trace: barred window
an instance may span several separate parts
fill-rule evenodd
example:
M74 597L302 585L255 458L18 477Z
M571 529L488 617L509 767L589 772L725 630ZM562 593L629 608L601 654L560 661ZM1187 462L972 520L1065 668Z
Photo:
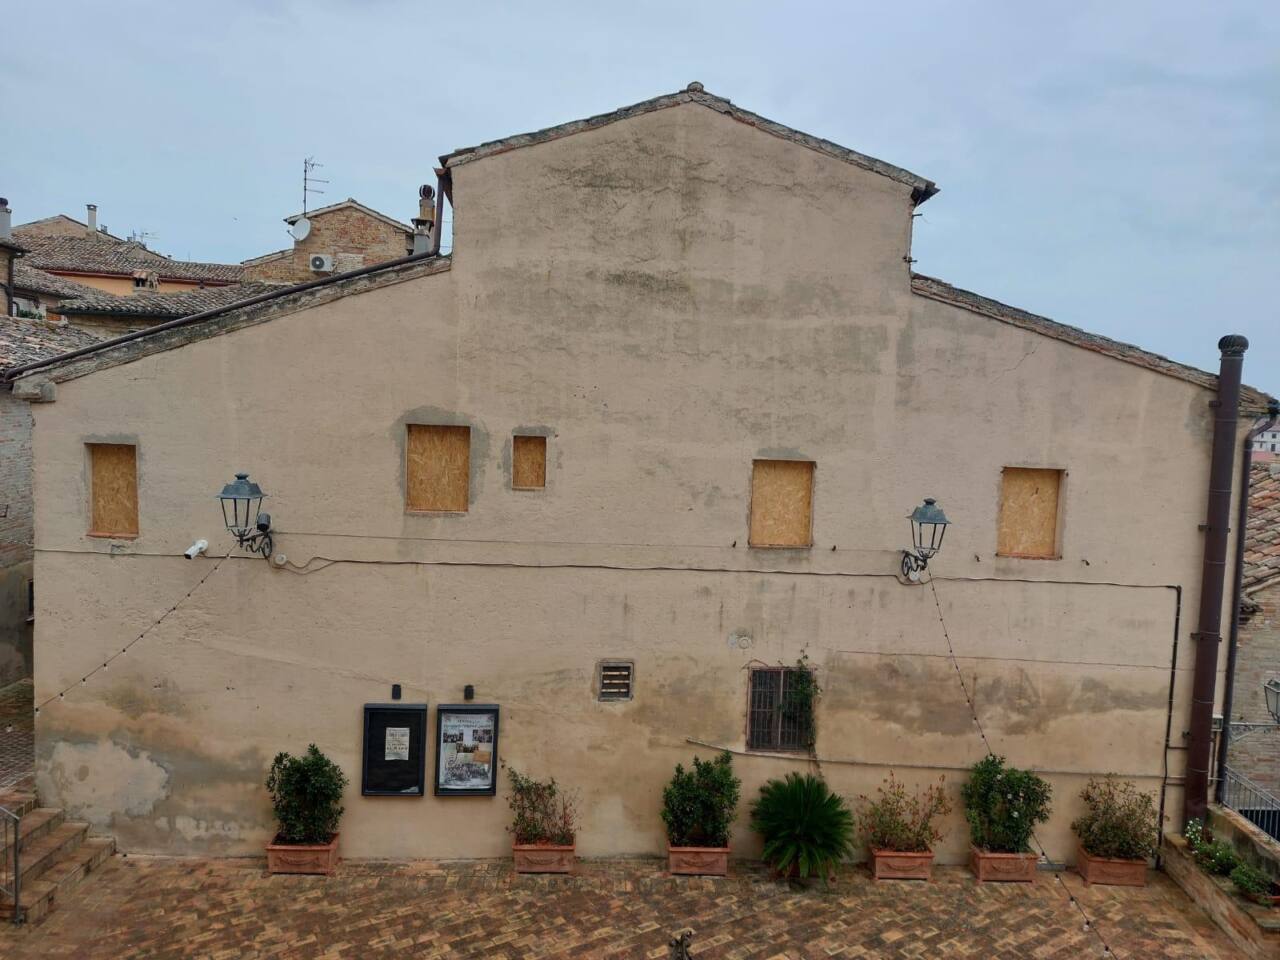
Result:
M775 667L751 669L748 708L748 749L803 751L811 748L814 735L813 699L810 693L813 687L812 672L799 668Z

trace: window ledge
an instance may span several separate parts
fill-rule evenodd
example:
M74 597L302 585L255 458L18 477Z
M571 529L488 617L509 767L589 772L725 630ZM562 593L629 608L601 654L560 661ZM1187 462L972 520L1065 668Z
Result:
M998 558L1030 560L1041 560L1054 561L1063 559L1061 554L1051 555L1041 555L1008 553L1002 553L998 552L994 555Z
M90 531L85 535L90 538L110 540L129 541L135 541L139 538L139 534L131 534L109 533Z

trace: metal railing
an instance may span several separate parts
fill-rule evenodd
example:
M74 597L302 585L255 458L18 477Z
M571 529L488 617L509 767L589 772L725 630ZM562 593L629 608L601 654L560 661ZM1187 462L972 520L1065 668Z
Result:
M1226 766L1221 799L1222 804L1238 813L1276 839L1280 841L1280 799L1242 774Z
M20 853L20 834L21 814L0 805L0 840L4 841L0 849L0 892L10 898L13 905L12 922L19 925L22 921L20 904L21 884Z

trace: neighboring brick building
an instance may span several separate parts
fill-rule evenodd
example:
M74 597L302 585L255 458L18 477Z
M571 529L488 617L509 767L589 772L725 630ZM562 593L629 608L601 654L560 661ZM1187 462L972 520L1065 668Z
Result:
M32 419L28 402L14 398L10 390L0 388L0 686L31 675L32 625L33 501L32 494ZM0 368L53 356L98 342L96 338L68 325L0 315Z
M1234 692L1234 722L1271 724L1273 720L1264 702L1263 683L1280 675L1280 463L1253 463L1246 548ZM1246 776L1276 796L1280 796L1280 725L1272 727L1246 728L1233 733L1228 752L1231 769Z
M340 273L402 257L412 250L412 228L349 198L345 201L306 213L305 218L310 227L298 228L305 215L296 214L285 219L296 239L292 247L243 261L245 280L253 280L297 283L334 273ZM323 265L313 264L312 257L324 257Z

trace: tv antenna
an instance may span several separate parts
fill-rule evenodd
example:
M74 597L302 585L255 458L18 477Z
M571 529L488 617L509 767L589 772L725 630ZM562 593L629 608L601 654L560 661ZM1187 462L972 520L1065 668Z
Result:
M131 230L128 241L140 244L140 245L147 248L147 241L156 239L158 236L155 232L145 231Z
M303 194L303 219L306 215L308 199L310 194L318 194L323 195L325 191L315 187L311 184L329 184L328 180L317 178L311 174L315 169L324 166L312 157L306 157L304 161Z

